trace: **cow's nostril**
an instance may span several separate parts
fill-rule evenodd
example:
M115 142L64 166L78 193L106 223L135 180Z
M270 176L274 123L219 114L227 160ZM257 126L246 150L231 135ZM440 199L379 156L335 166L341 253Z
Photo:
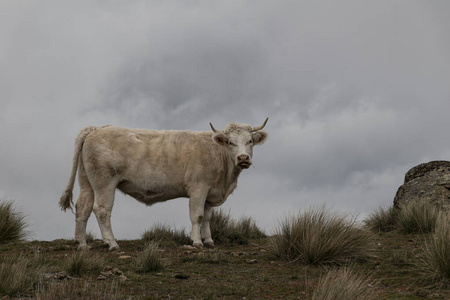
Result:
M249 156L247 155L240 155L239 157L238 155L238 160L241 161L245 161L249 160Z

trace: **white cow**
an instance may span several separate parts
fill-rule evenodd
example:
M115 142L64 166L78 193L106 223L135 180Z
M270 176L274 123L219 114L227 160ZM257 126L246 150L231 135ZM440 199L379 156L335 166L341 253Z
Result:
M252 151L254 145L261 144L267 139L267 133L261 130L267 124L268 117L262 125L254 128L245 124L230 123L224 130L216 130L210 123L212 131L206 132L178 131L161 131L123 128L111 126L99 127L85 127L76 138L71 176L59 203L62 210L72 209L72 195L77 169L80 194L76 204L76 218L75 237L81 251L87 249L86 236L86 227L89 216L94 211L104 242L108 244L111 251L119 248L112 231L110 219L116 188L147 205L182 197L189 197L189 209L192 226L191 238L195 247L203 247L202 238L206 246L214 246L209 225L213 207L223 204L237 186L237 179L242 170L248 168L252 163Z

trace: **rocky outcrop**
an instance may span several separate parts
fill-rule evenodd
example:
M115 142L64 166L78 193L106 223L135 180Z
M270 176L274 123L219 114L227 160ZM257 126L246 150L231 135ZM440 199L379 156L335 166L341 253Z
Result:
M397 208L411 200L418 198L426 199L432 203L442 208L450 208L450 161L432 161L432 162L421 164L409 170L406 174L404 184L398 188L398 190L394 199L394 206Z

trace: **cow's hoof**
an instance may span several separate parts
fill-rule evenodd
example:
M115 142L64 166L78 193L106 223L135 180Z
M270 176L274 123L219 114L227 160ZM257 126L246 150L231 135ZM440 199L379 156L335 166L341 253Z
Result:
M203 247L203 243L201 242L194 242L193 245L195 248L202 249Z
M204 245L208 248L215 248L215 246L214 242L210 241L212 242L205 242Z
M119 251L120 249L118 245L114 245L109 247L109 251L112 252Z
M89 251L89 247L86 245L79 245L77 249L78 251L82 251L85 252Z

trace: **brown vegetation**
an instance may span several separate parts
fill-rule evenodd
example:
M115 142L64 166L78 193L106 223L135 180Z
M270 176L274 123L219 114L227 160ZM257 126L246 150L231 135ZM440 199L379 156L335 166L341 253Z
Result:
M273 252L274 240L286 233L279 229L276 236L266 237L262 234L248 236L257 228L252 220L229 222L232 236L238 232L242 238L234 239L228 238L214 249L199 249L175 243L163 243L158 246L156 241L142 240L121 241L121 252L109 252L100 240L91 241L89 252L76 252L77 244L72 240L17 242L0 245L0 297L48 299L252 299L351 299L357 294L359 299L418 299L422 297L437 299L449 299L450 241L450 222L447 215L441 213L434 233L422 233L404 234L396 230L385 232L376 229L377 234L370 234L353 220L319 209L286 218L285 227L302 232L298 227L304 227L303 234L309 236L310 242L319 253L333 245L343 246L345 255L323 260L298 258L294 255L287 260ZM341 245L333 240L333 236L341 237L350 236L349 241L344 241ZM170 230L178 240L184 231ZM219 211L220 218L230 219L229 215ZM153 228L152 232L166 232L161 228ZM280 243L276 247L290 246L291 243ZM357 252L347 252L354 248ZM286 253L293 251L284 249Z

